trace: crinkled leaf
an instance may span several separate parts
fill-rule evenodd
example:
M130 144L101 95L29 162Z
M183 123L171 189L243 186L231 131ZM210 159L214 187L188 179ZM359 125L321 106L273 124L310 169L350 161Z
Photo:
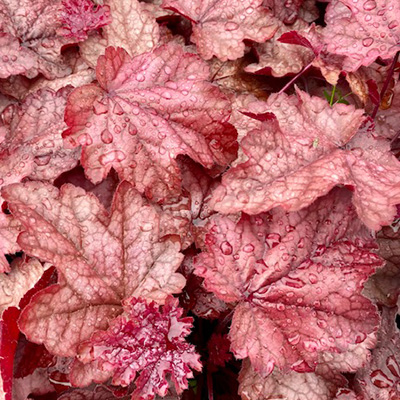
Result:
M99 85L92 84L75 89L69 97L65 117L70 128L62 134L71 146L83 145L81 162L89 179L96 184L104 179L112 166L121 178L133 182L139 191L156 200L162 200L169 196L171 200L180 193L181 176L175 158L180 154L185 154L209 168L215 164L224 165L236 156L236 132L232 126L225 123L230 113L229 101L216 87L205 81L208 77L208 68L197 56L184 52L181 46L170 44L158 48L153 52L132 58L122 49L108 48L105 56L100 56L97 67L97 77Z
M62 26L61 31L64 36L74 38L80 41L87 39L89 31L95 30L110 23L111 22L110 13L110 9L108 5L94 5L92 1L88 0L63 0L62 4L63 6L63 10L61 16Z
M386 59L393 57L400 48L400 26L399 22L400 6L399 2L394 2L387 0L332 0L329 5L325 17L327 25L324 31L324 39L327 44L327 50L332 53L340 55L347 56L343 66L346 71L355 71L362 65L367 66L371 64L379 57Z
M250 362L247 360L243 363L239 378L240 385L239 388L239 394L243 400L255 400L253 399L264 400L280 399L291 400L331 400L336 393L337 387L334 382L330 382L323 377L315 373L300 373L292 371L287 374L283 374L279 371L275 371L266 379L260 376L251 366Z
M34 287L42 275L44 271L42 264L37 259L31 259L28 261L21 259L17 259L12 264L11 271L8 275L4 274L0 275L0 317L4 310L10 307L18 307L20 301L29 290Z
M279 28L272 39L264 43L255 46L257 55L259 59L257 64L251 64L247 66L245 70L248 72L257 73L266 73L270 72L273 77L281 77L290 74L297 74L308 64L313 60L314 56L313 52L311 49L296 45L290 44L278 40L283 33L308 27L308 24L301 20L297 20L294 25L287 26L280 22Z
M214 193L211 203L215 210L225 213L232 213L240 210L254 215L280 205L288 210L297 210L309 205L318 197L326 193L337 184L345 184L354 186L353 200L359 216L368 227L377 230L383 225L390 223L395 215L395 204L400 203L400 163L391 153L387 141L377 138L365 129L361 130L355 135L363 119L362 110L355 110L354 106L336 104L332 107L324 100L297 90L297 96L273 95L267 102L269 110L275 114L277 120L267 121L260 129L251 131L241 142L242 147L249 160L228 171L223 177L221 185Z
M104 54L105 50L108 46L121 47L132 56L135 56L143 53L149 51L159 43L160 37L159 27L152 13L147 10L144 4L136 0L104 0L105 6L109 8L112 18L112 22L102 29L102 33L93 34L84 42L79 45L83 56L90 66L95 67L99 56Z
M250 357L253 367L265 377L271 373L275 365L285 371L292 369L298 371L313 370L319 353L323 351L344 352L351 344L363 342L368 334L375 331L379 322L375 306L360 293L366 280L383 261L371 250L367 235L350 204L350 194L342 189L319 200L307 209L288 214L279 209L253 217L243 215L239 222L220 215L211 218L205 240L205 251L195 261L195 272L205 278L204 286L225 301L239 302L234 311L230 333L231 349L238 358Z
M163 397L167 392L169 385L165 374L170 374L178 394L188 387L187 378L194 377L191 368L201 371L201 363L193 345L186 342L185 337L189 334L192 323L192 318L182 318L182 309L178 307L178 300L169 296L161 311L152 301L150 304L143 300L132 298L124 302L124 309L125 313L112 321L107 331L99 331L94 334L88 343L80 350L84 353L83 362L96 361L100 369L113 372L113 385L127 386L135 380L136 388L132 398L153 399L157 393Z
M117 400L115 399L124 400L130 400L132 396L117 397L111 392L101 386L97 386L94 390L82 389L77 389L62 395L57 400Z
M20 250L20 247L17 243L17 237L20 232L20 223L13 216L5 214L0 211L0 273L6 272L10 272L10 267L8 262L4 255L8 254L12 254Z
M249 39L258 42L264 42L273 36L278 27L277 21L263 4L263 0L244 0L240 1L218 0L204 0L200 2L193 0L163 0L163 7L177 12L192 21L193 32L190 40L196 44L199 54L205 59L211 59L215 54L221 61L234 60L243 56L245 48L243 41Z
M9 185L2 191L12 212L22 223L25 231L19 237L18 243L26 253L54 264L60 273L59 282L41 291L24 310L20 319L20 327L31 341L45 344L50 351L57 355L74 356L79 342L89 338L94 330L107 328L108 320L121 313L121 300L133 295L162 303L168 294L179 292L186 282L181 275L175 273L183 257L179 252L181 246L174 237L163 240L160 236L162 213L158 208L147 203L131 185L124 181L118 188L109 214L95 196L71 185L64 185L59 192L54 186L38 183L30 183Z
M388 226L383 228L377 235L377 239L379 246L379 255L387 261L384 267L376 272L368 281L365 286L364 293L370 298L378 303L391 307L396 304L400 291L400 233L398 230L398 226L394 229Z
M40 73L49 79L68 75L72 71L60 51L63 46L77 41L62 36L61 31L63 7L61 0L23 0L19 1L11 0L0 0L0 32L0 40L6 47L1 46L0 69L0 77L5 78L14 74L23 74L31 79Z
M6 135L0 146L0 168L1 174L0 187L11 183L18 182L25 178L47 180L52 181L61 173L72 168L77 164L81 149L65 149L61 135L66 126L63 119L67 96L71 92L71 88L64 88L57 92L45 89L28 96L20 106L13 106L5 110L2 115Z
M33 395L42 396L48 395L50 398L50 396L54 395L55 391L54 387L51 383L48 378L47 370L43 368L40 368L35 370L32 374L25 377L21 378L14 379L13 384L13 399L24 400L31 400Z
M358 371L356 375L357 393L362 395L367 399L393 400L400 396L400 362L399 358L400 342L399 332L395 324L396 310L394 309L383 308L382 317L382 324L378 336L378 344L376 348L372 350L372 361L365 368Z

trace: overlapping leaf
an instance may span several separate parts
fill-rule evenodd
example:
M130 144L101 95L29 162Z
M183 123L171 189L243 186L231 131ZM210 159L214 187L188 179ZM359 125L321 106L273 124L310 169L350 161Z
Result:
M196 44L199 54L205 59L211 59L215 54L221 61L234 60L243 56L245 47L243 40L248 39L258 42L264 42L273 36L278 27L277 21L269 10L262 6L263 0L244 0L240 1L236 0L232 1L226 0L208 0L199 2L195 0L163 0L163 7L177 12L192 21L193 25L193 32L190 40Z
M9 185L3 191L12 212L23 224L25 232L20 235L18 242L26 253L52 263L59 269L59 282L40 292L24 310L20 319L20 327L31 341L44 344L53 354L71 356L75 355L78 344L87 339L95 330L106 328L109 320L121 313L121 300L132 295L162 303L168 294L180 292L186 280L180 275L175 273L183 257L179 252L180 244L173 236L163 241L160 233L162 213L157 207L149 205L129 183L125 182L118 187L109 215L95 196L71 185L64 185L59 192L55 187L41 183L30 183Z
M109 8L112 18L112 22L103 28L102 33L95 33L89 37L87 41L80 43L80 49L83 56L90 66L95 67L99 56L104 54L105 50L108 46L121 47L132 56L138 55L151 50L155 46L159 43L160 37L159 28L154 16L146 9L145 5L137 0L105 0L104 5Z
M325 17L327 25L324 31L324 39L327 44L327 50L332 53L345 56L344 69L347 71L355 71L362 65L367 66L371 64L379 57L386 59L392 58L400 48L400 26L399 22L400 4L389 0L332 0L329 5Z
M20 247L17 243L17 237L20 232L21 225L17 220L10 215L5 214L0 211L0 273L5 272L10 272L10 267L8 262L5 256L7 254L12 254L20 250Z
M30 78L34 77L41 73L49 79L65 76L71 73L71 69L61 52L63 46L78 40L63 36L62 27L62 17L64 10L64 6L60 0L0 0L0 77L5 78L15 74L22 74ZM67 6L72 0L66 0Z
M134 298L124 301L124 308L125 313L112 321L108 330L95 333L87 344L81 350L83 354L83 362L95 362L99 368L110 372L113 377L112 384L117 385L128 386L131 382L135 381L136 388L132 396L136 399L154 399L155 395L165 396L170 387L165 374L170 374L178 394L188 387L187 378L194 377L191 368L201 371L201 364L193 346L186 342L185 337L190 333L192 318L182 318L182 309L178 307L178 300L169 296L161 311L153 302L149 304L142 300Z
M5 310L9 307L17 307L20 301L27 292L35 285L42 275L44 271L42 264L37 259L31 259L28 261L21 259L16 259L13 263L11 272L7 275L2 273L0 276L0 318L4 310Z
M338 183L354 186L353 200L359 216L368 227L377 230L382 226L391 222L396 212L395 205L400 202L400 163L390 152L389 144L386 140L377 138L365 129L357 132L363 119L362 111L343 104L336 104L332 107L324 100L297 90L297 95L289 96L284 94L271 96L267 103L269 109L276 116L276 120L265 122L261 129L251 131L241 142L243 149L249 160L228 171L223 177L221 186L214 192L212 202L215 210L227 213L242 211L252 214L263 212L280 205L288 210L297 210L309 205L318 197L326 193Z
M67 97L72 89L68 87L55 92L49 89L40 90L28 96L20 106L12 106L4 111L2 115L3 126L6 133L0 145L0 187L12 183L20 181L24 178L39 179L53 181L62 173L74 167L78 162L80 154L80 149L65 149L61 134L66 127L64 120L64 113Z
M97 67L97 79L100 85L92 84L75 89L69 97L65 115L66 121L70 128L63 134L69 144L73 146L83 145L81 162L91 182L97 183L104 179L112 167L117 171L121 179L126 179L135 184L139 191L156 200L164 200L167 196L171 202L180 193L181 177L175 158L180 154L186 154L209 169L215 164L224 165L235 157L237 146L235 129L226 123L230 113L229 101L216 87L207 82L209 69L197 56L187 53L178 45L170 44L158 48L153 52L132 58L122 49L107 48L105 56L100 56Z
M238 302L234 312L230 334L231 348L237 358L249 357L255 370L265 377L271 373L275 365L284 371L293 370L303 372L312 371L315 367L319 353L324 351L343 352L352 344L364 342L368 334L375 331L379 322L375 307L370 301L361 295L363 284L366 280L382 262L369 248L367 236L350 203L350 196L346 191L339 190L319 200L307 209L297 212L286 214L280 209L253 217L243 215L237 224L230 217L216 216L211 219L205 239L205 250L195 262L195 273L205 278L204 286L226 302Z

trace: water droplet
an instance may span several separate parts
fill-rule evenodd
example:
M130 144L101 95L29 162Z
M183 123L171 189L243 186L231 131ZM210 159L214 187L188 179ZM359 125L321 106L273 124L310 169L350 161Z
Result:
M281 241L281 235L277 233L273 233L266 235L265 244L271 249L277 246Z
M139 228L144 232L148 232L152 230L153 228L153 224L149 223L145 223Z
M280 311L285 311L286 308L284 304L279 303L278 305L277 303L277 310Z
M108 104L103 104L102 102L98 101L96 101L93 106L93 110L94 114L99 115L100 115L104 114L108 112Z
M311 284L314 284L318 282L318 277L314 274L310 274L309 276L309 280Z
M135 79L139 82L143 82L145 79L145 75L142 73L138 73L135 78L137 78Z
M164 92L162 95L162 97L168 100L172 98L172 96L170 92Z
M311 352L315 352L317 350L318 346L316 342L309 340L310 341L306 341L308 340L304 341L303 345L306 350Z
M305 283L299 278L289 277L291 276L287 276L283 278L282 277L282 282L287 286L294 288L300 289L300 288L304 287Z
M233 22L227 22L225 25L225 30L228 31L233 31L238 29L239 27L239 25L237 23Z
M324 245L318 245L314 253L315 256L318 257L324 254L326 250L326 246Z
M300 335L296 333L295 335L289 338L288 337L288 342L293 345L297 345L300 341Z
M313 372L314 370L306 361L302 360L301 360L297 362L293 364L292 363L291 369L299 373L304 373Z
M9 61L9 57L5 55L2 56L2 61L4 62L8 62Z
M365 2L363 6L364 10L369 11L374 10L377 6L376 1L374 0L369 0Z
M366 338L366 334L361 332L356 335L355 343L360 343L364 342Z
M252 244L248 244L243 247L243 251L247 253L252 253L254 250L254 246Z
M136 126L131 123L129 123L128 128L128 133L133 136L137 134L138 130L137 130Z
M117 115L121 115L125 112L124 111L119 103L115 103L113 108L113 112Z
M325 329L327 327L327 323L326 321L321 319L322 320L318 320L317 323L317 324L321 329Z
M115 161L119 161L117 162L123 161L126 157L126 156L123 152L118 150L114 150L114 151L109 152L101 156L99 160L102 165L107 165L105 164L111 163Z
M104 129L101 134L101 139L105 144L109 144L113 142L113 137L111 133L110 133L108 129Z
M233 249L230 243L226 241L225 241L221 243L220 247L221 251L224 255L228 255L232 254Z
M362 42L365 47L369 47L373 44L374 40L373 38L364 38L362 41Z

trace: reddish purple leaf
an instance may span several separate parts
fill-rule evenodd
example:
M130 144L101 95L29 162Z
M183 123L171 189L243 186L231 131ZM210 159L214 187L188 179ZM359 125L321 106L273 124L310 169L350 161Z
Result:
M249 357L255 370L265 377L271 373L275 365L285 372L291 369L301 372L314 370L320 352L344 352L352 344L364 342L368 334L375 331L379 322L375 306L361 294L364 282L382 263L381 259L371 251L371 241L351 205L349 193L341 189L319 200L307 209L288 214L277 208L270 213L251 217L244 215L237 223L231 218L218 215L211 218L205 240L205 250L195 262L195 272L204 278L205 287L226 302L238 302L234 312L230 333L231 348L237 358Z
M371 79L370 79L365 83L367 84L369 97L371 101L374 105L379 105L380 103L380 95L378 89L378 87L375 81Z
M2 314L0 322L0 356L1 360L0 369L0 393L2 393L4 400L12 400L13 376L14 354L17 346L19 334L20 332L17 325L17 321L20 311L15 307L10 307Z
M400 48L400 28L399 24L400 4L386 0L332 0L328 6L325 18L327 25L324 31L324 39L327 44L327 50L332 53L345 56L346 57L343 67L346 71L356 71L361 65L368 66L371 64L379 57L386 59L392 58Z
M136 188L155 200L164 200L168 195L172 201L180 192L181 177L175 158L180 154L185 154L210 169L214 164L225 165L235 158L237 149L236 132L231 125L226 124L230 111L229 101L216 87L207 82L209 69L197 56L187 53L178 45L169 44L158 48L152 53L147 53L131 59L123 49L108 48L105 56L98 57L97 78L100 86L93 84L75 89L69 97L65 117L70 128L62 134L71 146L83 145L81 162L89 179L95 183L102 181L112 167L117 171L121 179L126 179L135 184Z
M277 20L273 17L271 12L267 8L262 6L263 0L244 0L240 1L236 0L232 1L222 0L204 0L200 2L193 0L163 0L163 7L177 12L187 18L192 22L192 26L193 32L190 40L197 45L198 51L202 58L207 60L212 58L214 55L223 61L234 60L243 56L245 48L243 40L248 39L261 43L271 38L278 28Z
M63 0L62 3L63 7L63 11L61 15L61 20L63 24L62 29L63 36L74 38L79 41L87 39L89 31L95 30L110 23L111 21L109 5L101 6L103 5L94 5L92 1L88 0Z
M323 99L310 96L299 89L294 97L284 94L271 96L267 103L269 110L276 115L277 121L266 121L260 129L252 130L241 142L243 149L249 160L231 169L223 176L221 186L214 192L211 204L215 210L225 213L233 213L239 211L255 214L280 206L288 210L297 210L309 205L318 197L326 193L337 184L352 185L355 189L353 200L359 216L368 227L377 231L381 226L391 222L396 212L395 205L400 202L400 163L390 152L389 144L384 140L376 138L364 128L355 135L364 119L362 110L356 110L352 105L336 104L332 107Z
M278 41L283 43L299 45L308 48L313 51L316 56L318 54L317 53L314 48L314 46L310 43L308 39L301 35L296 31L291 31L283 33L279 38Z
M135 381L136 388L132 398L137 399L153 399L156 395L165 396L168 390L169 384L166 378L166 374L170 374L178 394L188 387L187 378L193 377L191 369L201 370L201 364L193 346L186 342L185 337L189 334L192 323L192 318L181 318L183 310L178 307L178 300L169 296L161 312L154 302L148 303L140 299L132 298L123 302L125 313L112 321L107 331L101 331L95 332L88 343L81 349L82 361L86 363L94 361L99 368L112 373L113 377L112 384L126 386Z
M184 257L179 253L180 244L176 237L162 238L162 224L167 223L171 216L163 214L159 208L149 204L127 181L120 184L115 194L110 213L106 211L95 196L71 185L64 185L59 192L55 187L41 183L30 183L10 185L2 190L12 212L22 223L25 231L19 237L18 242L26 253L52 263L59 269L59 283L42 290L24 310L19 321L21 329L32 342L44 344L55 355L75 356L78 343L88 339L95 330L108 328L108 320L121 313L121 300L133 295L162 303L168 294L180 292L185 283L184 278L175 272Z

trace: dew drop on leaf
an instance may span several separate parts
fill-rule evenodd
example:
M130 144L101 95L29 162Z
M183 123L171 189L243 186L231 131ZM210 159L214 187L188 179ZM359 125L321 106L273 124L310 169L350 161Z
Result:
M228 255L232 254L233 249L230 243L226 241L225 241L221 243L220 247L221 251L224 255Z

